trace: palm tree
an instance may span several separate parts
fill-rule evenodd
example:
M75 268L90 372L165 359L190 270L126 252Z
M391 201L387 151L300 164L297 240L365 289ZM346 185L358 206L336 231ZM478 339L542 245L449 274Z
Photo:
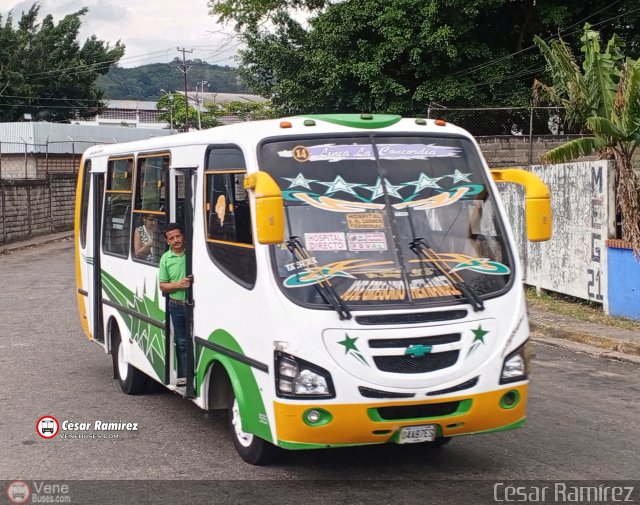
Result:
M534 100L538 102L545 101L565 108L569 126L582 132L586 132L586 136L568 142L547 152L541 157L541 161L555 163L570 161L582 155L587 156L596 153L601 157L613 157L617 164L616 197L622 220L622 239L631 243L636 257L640 259L640 209L638 189L638 178L633 169L631 158L635 150L640 144L640 60L626 59L620 50L625 45L615 34L601 53L599 33L586 24L584 29L582 50L584 57L581 70L570 48L562 39L554 40L548 45L538 37L534 39L545 59L554 85L548 86L536 80L534 84Z

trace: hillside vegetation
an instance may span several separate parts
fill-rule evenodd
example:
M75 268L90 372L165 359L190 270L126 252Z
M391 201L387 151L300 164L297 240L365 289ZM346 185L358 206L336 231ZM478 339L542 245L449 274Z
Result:
M177 59L168 64L159 63L130 68L113 67L107 74L99 77L97 81L97 87L104 92L105 98L110 99L133 100L157 100L162 94L161 89L168 91L184 91L183 74L179 67L181 62ZM205 83L204 92L247 93L246 89L239 83L238 76L235 68L208 64L199 60L187 61L188 68L187 81L189 91L195 92L196 84L208 80L209 88Z

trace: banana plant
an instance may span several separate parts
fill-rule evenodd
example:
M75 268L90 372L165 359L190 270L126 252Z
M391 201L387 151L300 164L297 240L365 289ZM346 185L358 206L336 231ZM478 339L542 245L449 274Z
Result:
M640 261L640 210L638 177L632 166L632 157L636 148L640 145L640 61L625 57L622 51L625 43L615 35L610 39L605 48L601 49L599 33L586 24L582 38L582 67L579 66L577 59L567 44L561 39L553 40L548 44L538 37L534 39L546 61L552 84L548 85L536 80L534 84L534 100L538 103L544 102L564 107L569 125L580 130L586 136L572 140L545 153L540 160L545 163L559 163L594 154L604 158L613 157L617 163L616 186L616 201L621 214L622 226L622 239L631 243L636 256Z

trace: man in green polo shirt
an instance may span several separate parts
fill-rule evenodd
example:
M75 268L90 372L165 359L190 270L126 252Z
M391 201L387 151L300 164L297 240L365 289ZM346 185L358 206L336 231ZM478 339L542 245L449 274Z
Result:
M177 348L178 362L177 384L182 386L186 384L185 373L187 366L187 326L188 322L186 301L187 297L187 290L193 281L193 276L186 276L186 258L184 246L184 236L181 227L176 223L169 223L165 231L165 237L170 247L161 257L159 265L159 287L161 291L169 296L169 311L174 330L174 336Z

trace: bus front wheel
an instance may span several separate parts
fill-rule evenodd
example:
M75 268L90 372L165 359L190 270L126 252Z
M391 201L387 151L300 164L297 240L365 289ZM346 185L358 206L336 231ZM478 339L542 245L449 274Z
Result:
M129 395L141 394L147 392L147 379L145 375L127 362L124 347L122 344L119 330L115 328L112 339L112 358L114 371L114 375L118 380L121 388L123 392Z
M252 434L243 431L238 402L235 396L232 393L231 404L229 411L229 425L234 446L241 457L244 461L250 464L260 466L269 464L278 454L278 448L274 445Z

